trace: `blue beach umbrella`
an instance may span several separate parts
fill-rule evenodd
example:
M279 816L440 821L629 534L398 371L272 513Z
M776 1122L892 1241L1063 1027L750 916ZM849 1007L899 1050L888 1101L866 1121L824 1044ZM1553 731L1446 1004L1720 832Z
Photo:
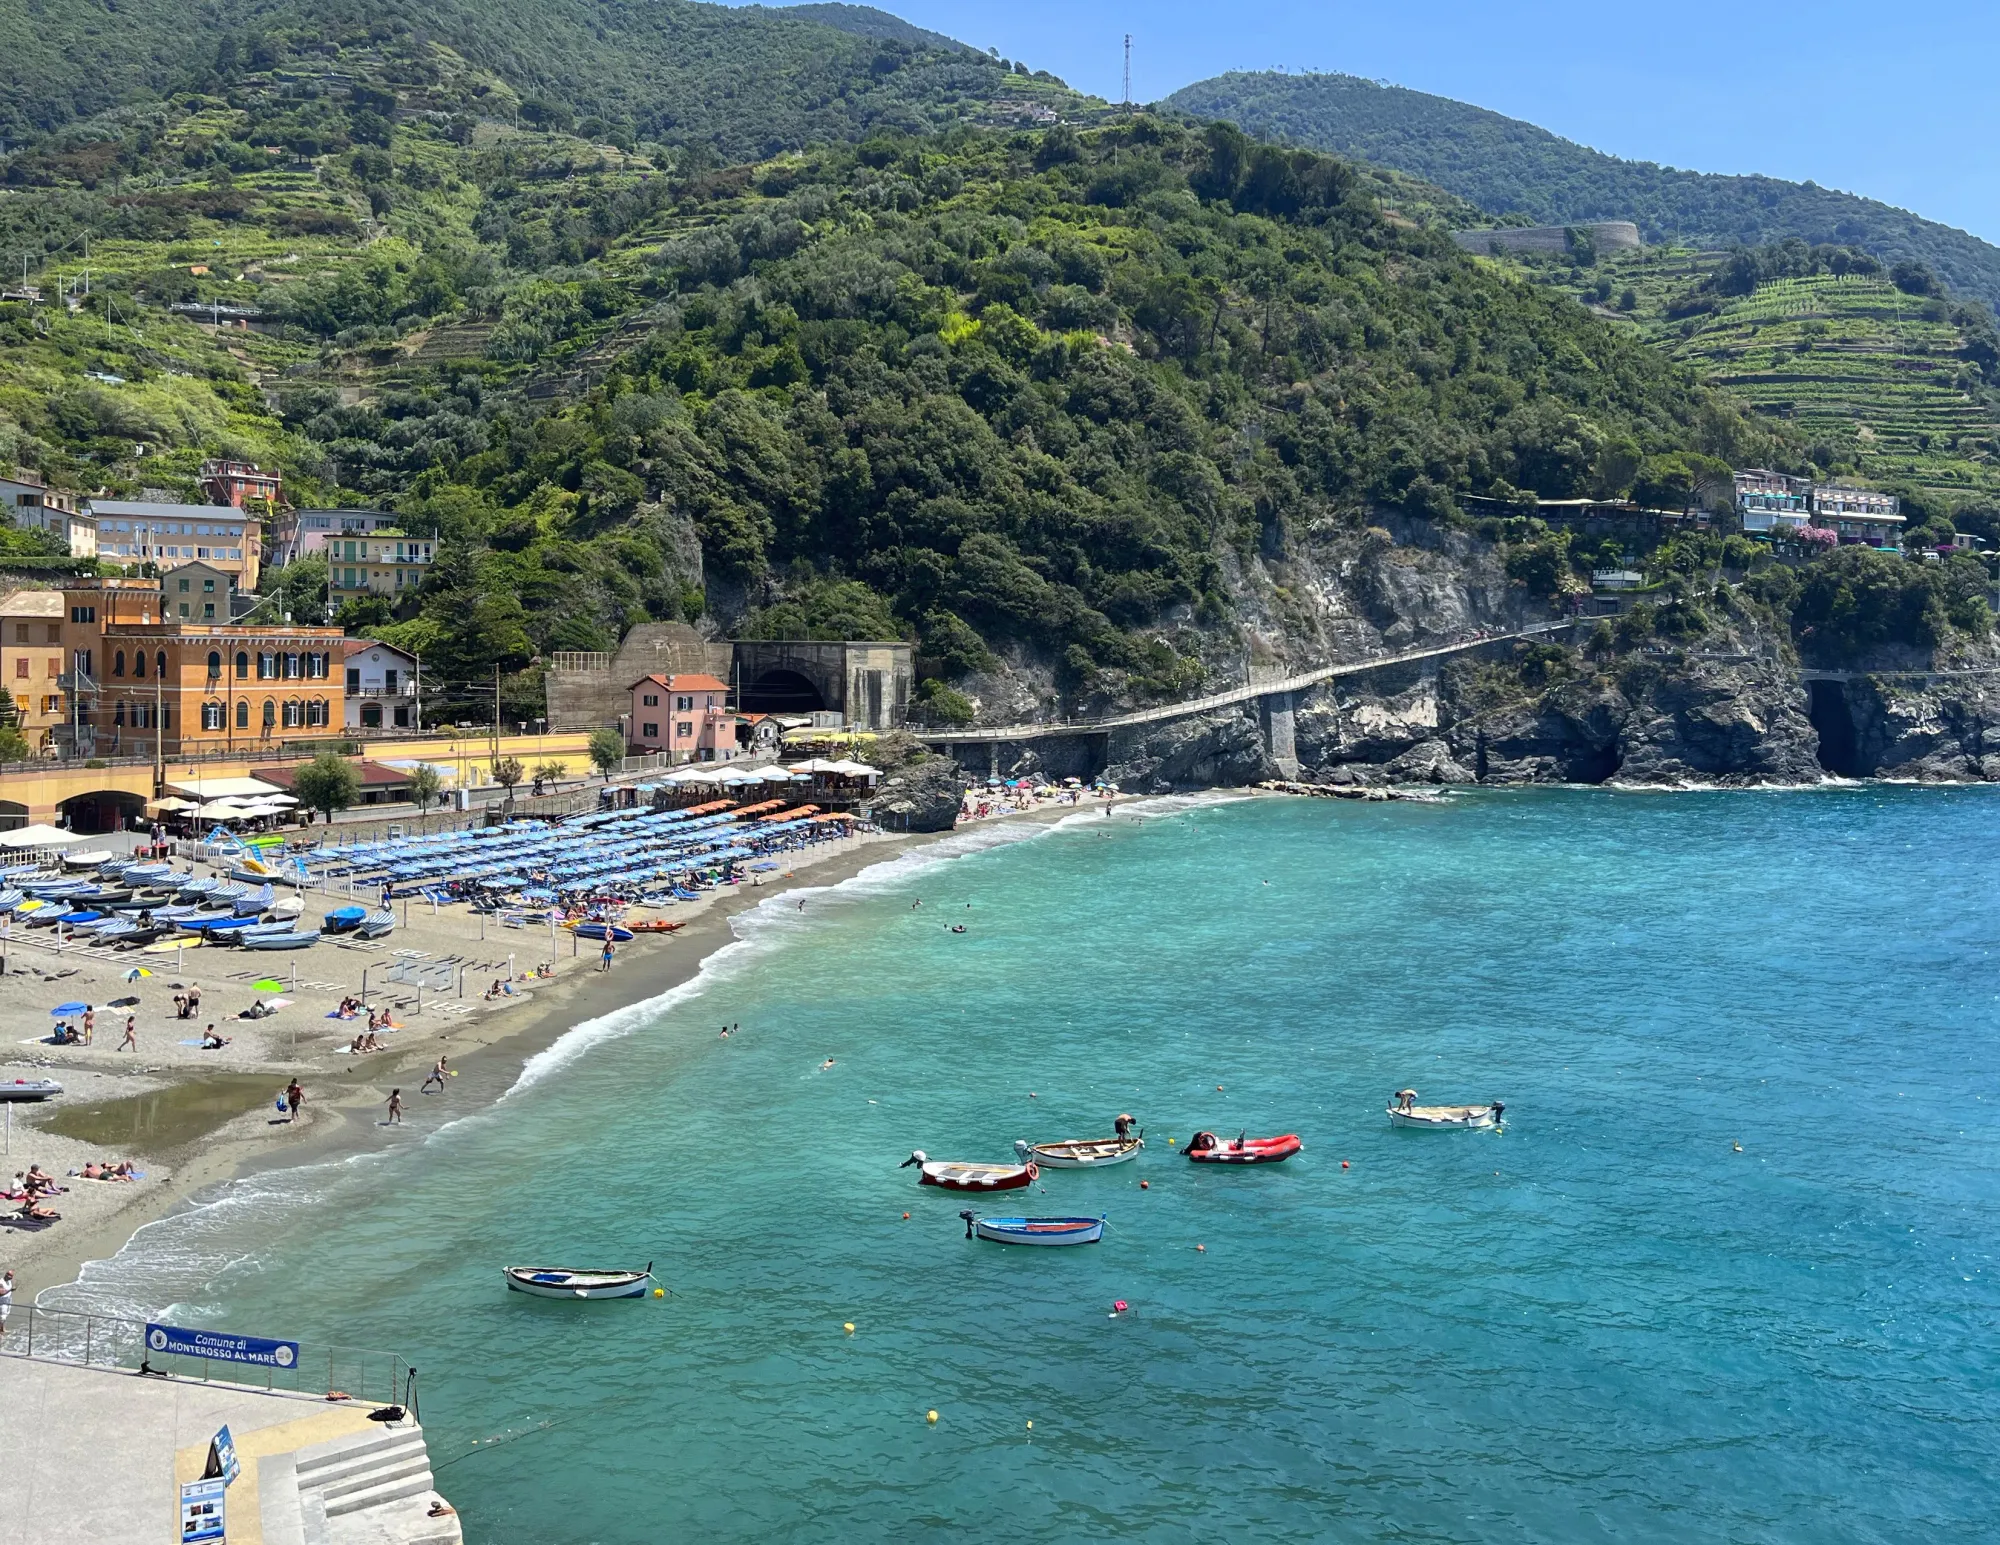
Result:
M84 1012L88 1009L88 1005L79 1001L59 1005L50 1011L52 1017L63 1017Z

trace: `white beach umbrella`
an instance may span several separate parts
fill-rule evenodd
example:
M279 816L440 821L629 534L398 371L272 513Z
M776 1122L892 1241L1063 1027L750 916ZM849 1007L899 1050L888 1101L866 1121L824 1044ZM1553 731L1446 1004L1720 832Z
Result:
M0 834L0 848L16 849L54 846L84 840L81 835L46 824L36 824L19 828Z

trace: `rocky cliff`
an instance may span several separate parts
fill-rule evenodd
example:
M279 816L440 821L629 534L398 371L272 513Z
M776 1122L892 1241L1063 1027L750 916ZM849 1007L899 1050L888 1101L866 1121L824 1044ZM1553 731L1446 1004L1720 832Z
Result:
M1963 638L1935 652L1891 649L1835 669L1800 664L1784 617L1730 586L1656 615L1578 625L1560 645L1499 641L1464 655L1341 678L1295 695L1121 730L1095 741L1048 739L1002 747L995 771L1106 774L1130 789L1238 786L1287 777L1324 785L1606 783L1667 787L1807 784L1832 775L1940 781L2000 781L2000 649ZM1224 569L1235 612L1226 627L1181 617L1166 633L1176 650L1204 660L1207 692L1286 676L1329 661L1362 660L1511 631L1554 615L1523 580L1509 577L1506 550L1463 530L1385 515L1375 523L1295 533L1275 553L1231 554ZM1018 658L972 684L987 723L1045 718L1059 695L1051 672ZM1116 713L1144 702L1106 687L1071 710L1077 718ZM1274 706L1290 732L1274 734Z

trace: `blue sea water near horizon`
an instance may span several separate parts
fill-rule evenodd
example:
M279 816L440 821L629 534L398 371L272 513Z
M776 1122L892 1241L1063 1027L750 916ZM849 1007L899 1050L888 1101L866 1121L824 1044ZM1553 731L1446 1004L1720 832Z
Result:
M983 829L738 919L741 938L684 989L581 1028L531 1061L504 1100L468 1116L413 1100L418 1124L363 1157L235 1181L214 1204L153 1226L55 1300L395 1351L421 1366L432 1459L474 1542L1126 1539L1872 1542L1989 1535L2000 1498L2000 1300L1993 1259L2000 1228L2000 971L1990 885L2000 853L2000 804L1976 792L1873 787L1796 793L1472 792L1438 803L1162 800L1042 831ZM1101 1246L1037 1252L965 1240L958 1196L917 1186L905 1155L1003 1160L1014 1140L1099 1135L1120 1110L1142 1118L1150 1146L1132 1166L1058 1174L982 1208L1107 1216ZM590 1306L505 1293L503 1263L638 1264L653 1257L674 1298ZM1301 1133L1305 1151L1285 1166L1223 1173L1186 1164L1168 1142L1200 1128ZM1410 1084L1427 1100L1506 1100L1504 1133L1409 1133L1386 1126L1385 1096Z

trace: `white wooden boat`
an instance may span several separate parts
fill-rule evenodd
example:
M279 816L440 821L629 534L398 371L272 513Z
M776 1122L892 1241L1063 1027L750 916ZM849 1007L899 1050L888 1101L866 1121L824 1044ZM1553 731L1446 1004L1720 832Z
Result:
M977 1237L994 1242L1038 1246L1061 1246L1100 1242L1106 1218L1068 1217L1031 1218L1025 1217L980 1218L970 1211L959 1214L967 1224L967 1238Z
M9 1081L0 1081L0 1103L25 1103L42 1101L62 1093L64 1087L54 1079L17 1079Z
M636 1272L542 1267L504 1267L504 1275L508 1289L546 1298L581 1300L637 1297L645 1294L651 1279L651 1264Z
M1045 1168L1074 1169L1101 1167L1131 1161L1145 1145L1142 1137L1112 1138L1066 1141L1032 1145L1023 1140L1015 1140L1014 1151L1024 1164L1031 1162Z
M1402 1091L1385 1113L1393 1126L1432 1130L1492 1129L1500 1126L1505 1106L1498 1100L1485 1105L1419 1106L1414 1103L1415 1091Z

